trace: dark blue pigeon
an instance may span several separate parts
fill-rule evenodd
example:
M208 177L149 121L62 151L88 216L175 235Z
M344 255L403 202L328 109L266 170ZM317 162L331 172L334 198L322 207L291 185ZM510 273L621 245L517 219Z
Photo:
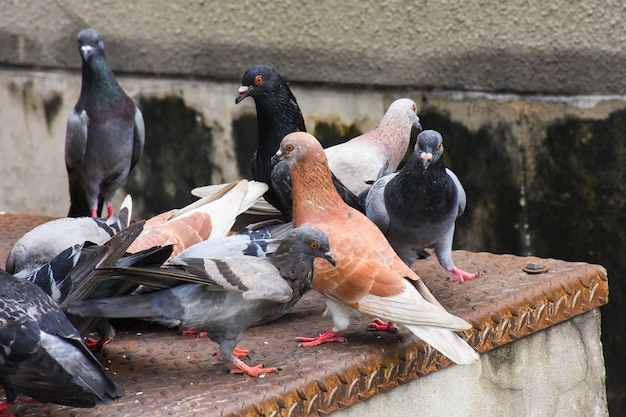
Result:
M70 197L71 202L68 217L76 217L87 216L98 217L105 205L107 209L107 218L113 214L112 200L117 189L124 185L130 172L138 161L143 151L145 129L142 113L119 85L105 58L104 44L99 33L92 29L85 29L78 34L78 47L82 60L82 85L79 99L68 119L67 124L65 151L65 159L68 176Z
M433 247L440 264L455 275L450 281L465 281L481 276L485 272L469 273L455 266L451 254L456 219L464 212L466 204L466 194L456 175L450 170L446 168L443 157L443 140L441 135L432 129L419 133L413 153L405 165L399 172L383 175L374 182L365 199L366 215L381 229L396 252L408 266L412 266L423 248Z
M257 65L250 68L245 72L235 101L239 104L245 97L253 97L256 106L258 129L258 147L252 161L252 171L254 179L268 184L269 189L264 196L267 201L281 212L286 221L291 221L292 199L290 168L283 162L271 161L278 149L281 141L287 134L298 131L306 132L305 122L298 104L285 79L272 67L265 65ZM348 189L333 175L333 182L343 200L349 205L359 210L364 211L358 200L357 196Z
M136 318L156 322L169 327L177 327L205 332L214 341L220 344L220 359L233 362L239 371L254 376L276 371L276 368L264 368L260 365L250 367L237 356L245 356L247 352L235 348L247 328L272 321L286 314L309 288L313 275L313 264L316 257L323 258L334 264L326 234L314 226L305 225L291 231L282 241L274 253L266 258L251 256L234 256L217 259L177 257L162 268L104 268L110 276L118 276L125 280L131 280L162 289L145 294L69 303L67 311L72 314L97 317L120 318Z

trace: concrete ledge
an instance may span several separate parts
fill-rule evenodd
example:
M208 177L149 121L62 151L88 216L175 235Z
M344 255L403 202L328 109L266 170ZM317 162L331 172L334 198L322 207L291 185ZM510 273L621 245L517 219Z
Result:
M324 307L319 295L312 291L298 304L293 312L277 322L251 329L245 335L240 346L253 349L250 362L282 367L281 372L259 379L231 375L212 357L216 345L209 341L178 336L175 331L130 321L119 322L117 339L103 350L103 358L126 391L126 396L108 405L80 411L80 416L119 416L167 414L172 415L324 415L357 404L358 408L344 412L376 415L382 409L401 415L420 409L420 415L441 415L445 410L456 415L536 415L561 416L578 415L607 416L603 361L599 338L598 307L607 302L608 283L605 269L601 266L550 259L542 260L549 271L539 274L528 274L522 270L529 258L457 251L453 254L458 266L466 270L489 269L485 277L463 284L452 284L446 281L447 274L432 257L416 263L414 267L434 294L449 311L469 320L476 328L465 335L470 344L483 354L480 362L470 366L453 366L449 360L405 331L393 335L366 331L367 319L356 321L345 335L349 342L302 349L293 340L295 336L321 333L331 327L330 319L320 317ZM23 416L73 416L77 410L59 406L22 404L14 408ZM11 230L2 239L14 239L20 236L19 227L7 228L6 224L21 225L27 229L46 218L6 214L0 216L0 230ZM399 400L406 391L424 400Z

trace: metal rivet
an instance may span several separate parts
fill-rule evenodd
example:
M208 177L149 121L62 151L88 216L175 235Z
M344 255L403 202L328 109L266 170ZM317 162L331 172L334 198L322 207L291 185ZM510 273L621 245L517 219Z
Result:
M523 269L526 272L531 274L535 274L542 273L548 271L548 269L540 258L532 258L528 259Z

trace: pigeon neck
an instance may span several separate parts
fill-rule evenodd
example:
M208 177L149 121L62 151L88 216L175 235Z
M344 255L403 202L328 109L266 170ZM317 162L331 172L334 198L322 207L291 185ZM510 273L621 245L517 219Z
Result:
M293 296L285 307L289 308L295 304L310 287L313 275L313 263L314 259L304 253L292 252L290 247L279 247L269 259L272 264L279 270L281 275L287 282L293 290Z
M330 215L333 211L345 208L345 204L337 192L332 180L331 174L325 161L319 160L302 161L292 166L291 170L293 194L293 222L296 227L306 223L316 224L316 219L322 219Z
M83 63L82 70L82 82L81 93L95 93L97 90L97 96L104 98L116 96L121 89L116 80L104 57L97 56L93 56L88 63Z
M372 136L373 141L377 146L385 151L385 153L389 153L389 170L393 170L397 168L405 154L409 144L412 125L410 120L407 117L406 111L388 111L383 117L375 129L377 133Z
M306 131L304 120L302 114L294 96L286 85L281 85L275 90L265 95L257 97L255 101L257 115L259 134L259 145L258 152L259 156L270 158L274 155L279 148L280 142L287 134L299 131Z

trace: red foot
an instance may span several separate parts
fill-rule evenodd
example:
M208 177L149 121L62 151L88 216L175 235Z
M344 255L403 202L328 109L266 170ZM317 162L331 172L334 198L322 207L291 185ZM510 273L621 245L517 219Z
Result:
M209 333L205 332L201 332L196 330L190 329L192 330L185 330L181 332L182 337L183 336L194 335L199 338L207 337Z
M448 278L450 282L463 282L477 278L485 275L486 271L479 271L476 273L470 273L456 267L453 267L449 270L456 276Z
M111 203L109 203L108 205L107 203L107 218L113 217L114 211L113 207Z
M103 348L106 345L111 342L112 339L108 338L104 339L96 339L89 337L85 339L85 345L91 350L99 350Z
M233 350L232 355L236 357L236 358L243 359L248 358L250 353L250 350L236 347ZM216 356L220 356L220 352L219 350L213 355Z
M96 208L92 208L91 211L91 217L96 218L98 217L98 213Z
M261 364L253 366L249 366L239 359L234 359L233 362L237 368L231 370L230 373L233 374L246 374L253 377L261 377L265 375L263 374L277 372L279 369L274 367L270 368L264 368Z
M342 337L336 336L337 332L332 331L334 330L330 330L318 336L313 338L297 337L296 340L298 342L300 347L308 347L315 346L330 342L335 342L344 343L346 340Z
M389 332L398 333L398 328L394 323L390 322L386 322L380 319L380 318L376 318L369 324L369 328L378 331L387 331Z
M15 417L14 413L6 412L4 411L6 410L15 404L15 402L9 402L5 400L0 403L0 417Z

